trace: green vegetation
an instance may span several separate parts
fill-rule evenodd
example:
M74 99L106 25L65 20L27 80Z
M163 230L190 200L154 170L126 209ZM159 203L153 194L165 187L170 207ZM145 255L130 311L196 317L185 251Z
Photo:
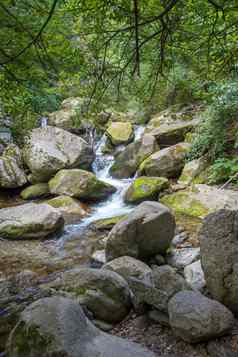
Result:
M39 118L60 108L61 101L68 97L81 97L83 103L77 111L74 126L79 127L83 121L95 122L95 114L106 108L111 108L118 111L135 111L143 113L142 117L171 105L176 104L202 103L206 108L202 116L202 124L196 136L189 158L196 158L208 152L212 161L230 158L233 149L236 149L236 129L234 125L238 109L237 48L238 33L237 14L237 0L172 0L164 2L153 0L128 1L124 0L106 2L102 0L45 0L41 1L31 0L18 1L2 0L0 6L0 87L0 101L1 113L12 118L12 132L19 141L26 131L38 125Z

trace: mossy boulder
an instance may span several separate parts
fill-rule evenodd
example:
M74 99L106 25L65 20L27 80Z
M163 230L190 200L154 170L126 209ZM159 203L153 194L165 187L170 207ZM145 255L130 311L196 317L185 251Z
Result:
M123 151L115 157L115 161L110 170L111 176L118 178L125 178L132 177L136 172L139 166L146 158L159 149L159 148L154 137L146 133L141 139L134 142L130 144L126 147L124 151Z
M219 209L226 208L234 210L238 210L238 192L232 190L220 189L206 185L202 184L197 184L187 189L176 192L172 194L163 196L160 201L164 204L172 209L176 213L195 217L204 218L210 213L214 212Z
M49 182L49 186L51 194L60 195L64 195L77 198L88 200L99 200L103 199L107 197L111 194L117 190L111 185L102 181L98 180L94 174L90 172L84 170L76 169L70 170L60 170Z
M155 137L158 143L161 147L164 147L174 145L181 142L185 140L185 138L186 134L190 132L199 124L199 120L197 119L193 119L195 120L187 121L188 122L178 121L173 123L167 124L163 124L158 127L151 130L147 129L146 131Z
M61 214L57 210L46 204L42 204L29 203L13 207L0 209L0 236L4 238L11 239L36 239L43 238L53 233L62 228L64 224L64 220Z
M106 230L110 231L113 227L116 224L121 220L125 218L127 216L123 215L118 215L120 216L115 216L107 218L100 219L93 222L92 225L93 229L99 230L101 231Z
M153 177L141 176L143 177L136 178L131 184L125 193L124 197L124 201L128 203L139 203L146 200L154 200L158 199L158 196L159 192L169 187L169 183L168 179L161 177Z
M154 353L140 346L140 345L115 336L104 333L91 323L85 315L83 309L75 300L63 297L55 297L40 299L32 304L23 311L17 324L10 336L7 346L7 356L12 357L50 357L101 357L155 357Z
M150 156L144 161L141 164L139 168L139 175L154 176L173 178L179 176L185 164L185 158L190 148L190 144L186 143L180 143L156 152Z
M119 274L109 271L90 268L79 268L64 272L55 281L42 285L42 288L53 290L59 294L63 294L67 293L67 295L76 298L80 304L85 305L93 314L95 319L102 320L111 323L115 323L121 321L128 313L130 311L131 305L130 291L127 283Z
M48 117L48 124L59 128L67 130L71 130L74 128L77 115L77 114L76 110L72 109L64 109L54 112L50 113Z
M94 154L90 145L84 140L78 136L56 127L47 126L43 128L39 128L32 130L30 134L25 140L25 144L23 150L23 154L25 163L31 171L32 175L31 181L35 183L38 182L46 182L56 174L60 169L69 168L89 168L94 159Z
M27 183L27 177L24 171L23 166L22 158L20 149L14 144L10 144L4 151L2 156L0 158L0 188L17 188L22 186Z
M207 169L208 165L206 158L202 157L201 158L193 160L187 163L186 163L180 176L178 182L179 183L188 185L192 183L205 183L205 179L207 178L206 172L205 170Z
M109 126L106 131L106 134L110 140L113 145L128 144L129 142L133 140L134 134L133 127L131 123L129 122L112 122Z
M25 200L29 200L47 196L48 195L50 194L49 187L47 183L37 183L39 184L32 185L24 189L21 193L21 197Z
M76 222L86 216L88 212L87 211L85 205L84 205L78 201L78 200L68 196L62 195L51 199L45 202L48 204L61 212L63 216L65 221L67 224Z

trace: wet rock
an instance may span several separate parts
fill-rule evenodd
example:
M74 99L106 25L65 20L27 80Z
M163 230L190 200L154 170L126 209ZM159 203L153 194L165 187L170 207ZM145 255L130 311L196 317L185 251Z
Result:
M27 182L27 177L23 169L23 165L22 158L20 150L16 145L12 144L11 143L4 151L1 157L0 158L0 187L5 188L17 188L22 186L26 184Z
M190 286L195 290L197 290L202 291L204 288L206 284L204 276L204 273L201 265L201 261L199 260L187 266L184 269L184 275L185 279Z
M198 292L188 291L184 291L176 294L169 302L169 318L170 324L175 334L182 339L190 343L195 343L208 340L217 337L221 336L231 331L234 323L234 318L231 312L227 308L217 301L209 299Z
M102 332L98 329L86 318L80 305L74 301L70 299L59 297L40 299L28 307L21 315L20 320L11 334L8 343L8 349L7 353L9 357L15 357L38 356L38 355L45 356L49 355L75 357L96 357L100 356L107 357L155 357L153 353L141 347L137 344Z
M161 150L156 152L150 156L144 161L140 164L139 171L140 175L153 176L172 178L177 177L181 172L183 168L185 163L184 164L185 157L189 150L191 144L185 143L180 143L175 145Z
M130 291L127 283L121 276L114 272L102 269L84 268L79 268L62 273L55 281L43 285L42 287L63 295L67 294L68 296L75 297L79 303L87 307L88 310L92 312L95 319L105 321L109 323L115 323L121 321L129 313L131 306L131 302Z
M234 210L238 210L238 192L236 191L225 189L218 189L218 188L202 184L195 184L195 185L185 190L179 191L172 194L163 196L160 200L160 202L171 208L171 209L177 213L194 217L204 218L210 213L214 212L220 209L225 208Z
M142 162L149 156L153 153L158 150L158 146L154 137L146 133L141 139L134 142L128 145L123 152L115 156L115 161L110 170L111 176L118 178L125 178L132 177L136 172Z
M102 181L98 180L94 174L88 171L77 169L73 169L71 170L60 170L49 182L49 186L51 194L65 195L81 199L92 200L99 200L103 199L107 197L111 194L117 190L111 185Z
M64 220L61 214L56 210L50 206L46 204L40 204L29 203L13 207L0 209L0 236L4 238L11 239L36 239L43 238L57 231L62 228L64 224Z
M221 341L217 340L213 340L215 341L210 341L207 345L207 350L209 354L209 357L237 357L238 355L238 353L231 350L231 348Z
M179 246L188 240L189 236L188 235L186 232L182 232L178 234L173 238L172 242L172 246L175 247Z
M201 249L201 260L207 286L209 291L213 297L227 306L236 314L238 311L238 244L237 238L238 234L238 215L237 211L224 210L220 210L207 216L204 222L199 234Z
M124 197L124 201L127 203L139 203L146 200L157 200L158 198L159 192L169 187L169 182L166 178L160 177L151 177L141 176L143 177L136 178L130 185L125 193Z
M106 134L110 140L113 145L127 144L133 140L134 134L133 127L131 123L129 122L112 122L109 126L106 131Z
M172 266L178 269L182 269L200 258L200 248L184 248L180 249L174 249L168 254L167 259L167 263Z
M174 235L175 225L175 221L173 216L167 208L159 203L150 201L145 201L135 208L127 217L116 224L113 228L109 235L106 246L106 253L107 261L109 261L125 255L141 259L148 259L157 254L165 253L169 246Z
M68 196L66 196L62 195L51 199L46 201L45 203L46 203L58 210L63 216L66 223L68 224L79 221L80 220L85 217L88 213L83 204L79 202L79 201Z
M94 159L94 154L92 149L89 144L81 138L62 129L54 127L48 126L47 127L34 129L26 139L23 151L24 159L32 174L34 182L46 182L58 171L65 168L69 169L74 168L85 168L89 167Z
M47 196L48 195L50 194L49 187L47 183L37 183L39 184L32 185L24 189L21 193L21 197L25 200L29 200Z

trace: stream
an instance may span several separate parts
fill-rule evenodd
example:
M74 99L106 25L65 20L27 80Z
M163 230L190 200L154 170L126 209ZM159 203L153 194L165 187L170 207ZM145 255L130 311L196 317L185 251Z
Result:
M127 214L133 209L133 206L124 203L123 199L123 195L127 188L134 178L124 179L119 179L113 178L110 174L110 169L114 162L114 156L109 154L104 154L102 150L105 145L107 139L105 133L96 144L96 156L92 166L93 171L98 179L113 185L118 190L104 201L98 202L90 206L91 210L90 214L83 219L78 223L65 226L64 233L57 242L58 249L63 249L66 242L73 236L77 233L82 234L92 222L102 219ZM134 132L135 134L134 141L140 139L144 131L144 126L136 126ZM118 150L124 150L125 146L120 146Z

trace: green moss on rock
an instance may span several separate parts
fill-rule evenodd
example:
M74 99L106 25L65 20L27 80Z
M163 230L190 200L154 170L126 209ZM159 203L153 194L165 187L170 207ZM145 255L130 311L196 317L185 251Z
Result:
M134 180L134 181L129 187L125 194L124 201L130 203L137 203L141 202L145 200L156 200L158 196L158 193L164 189L168 188L169 184L169 183L168 179L161 177L147 177L143 176Z
M50 194L49 187L47 183L39 183L28 187L22 191L20 195L24 200L28 200L37 198L49 195Z

